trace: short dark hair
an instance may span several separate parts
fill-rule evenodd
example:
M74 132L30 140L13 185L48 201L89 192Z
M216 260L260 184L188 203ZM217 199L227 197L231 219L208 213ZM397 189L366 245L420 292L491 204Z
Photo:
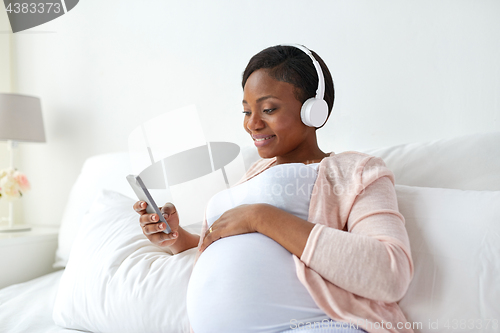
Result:
M294 93L297 100L303 103L308 99L315 96L318 85L318 75L310 57L304 52L296 47L277 45L265 49L253 56L250 60L243 73L242 82L243 89L250 75L255 71L261 69L267 69L270 76L276 80L289 83L295 86ZM333 82L330 71L322 59L315 52L311 50L312 53L321 66L325 82L325 91L324 98L328 106L328 117L333 109L335 92Z

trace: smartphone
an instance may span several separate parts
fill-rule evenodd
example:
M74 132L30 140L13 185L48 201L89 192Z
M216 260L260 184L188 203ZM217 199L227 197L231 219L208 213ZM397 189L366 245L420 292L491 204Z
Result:
M157 214L161 222L165 223L166 227L163 232L168 234L171 233L171 229L163 215L153 199L151 195L140 177L141 176L129 175L126 177L129 183L136 194L139 200L147 202L146 212L150 214Z

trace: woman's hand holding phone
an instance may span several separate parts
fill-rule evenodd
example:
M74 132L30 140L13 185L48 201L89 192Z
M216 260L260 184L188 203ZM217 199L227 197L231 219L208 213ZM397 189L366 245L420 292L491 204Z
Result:
M137 201L133 206L134 210L140 215L140 223L143 233L152 243L160 247L169 247L175 244L179 235L179 217L175 207L172 203L167 203L159 209L161 211L172 231L171 233L167 234L163 232L165 229L165 223L161 222L157 214L150 214L146 212L147 203L143 201Z

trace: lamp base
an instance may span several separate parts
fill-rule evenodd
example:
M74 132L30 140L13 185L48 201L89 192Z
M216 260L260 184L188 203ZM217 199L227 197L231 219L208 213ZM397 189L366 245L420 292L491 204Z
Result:
M26 225L15 225L13 226L0 226L0 233L17 232L21 232L30 231L32 228L30 226Z

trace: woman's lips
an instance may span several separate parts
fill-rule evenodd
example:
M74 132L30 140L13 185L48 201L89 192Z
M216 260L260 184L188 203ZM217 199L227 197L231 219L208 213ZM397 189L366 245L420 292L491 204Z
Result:
M268 138L264 140L259 141L254 138L254 143L256 147L260 147L264 146L268 144L272 141L274 141L274 140L276 136L274 135L273 135Z

